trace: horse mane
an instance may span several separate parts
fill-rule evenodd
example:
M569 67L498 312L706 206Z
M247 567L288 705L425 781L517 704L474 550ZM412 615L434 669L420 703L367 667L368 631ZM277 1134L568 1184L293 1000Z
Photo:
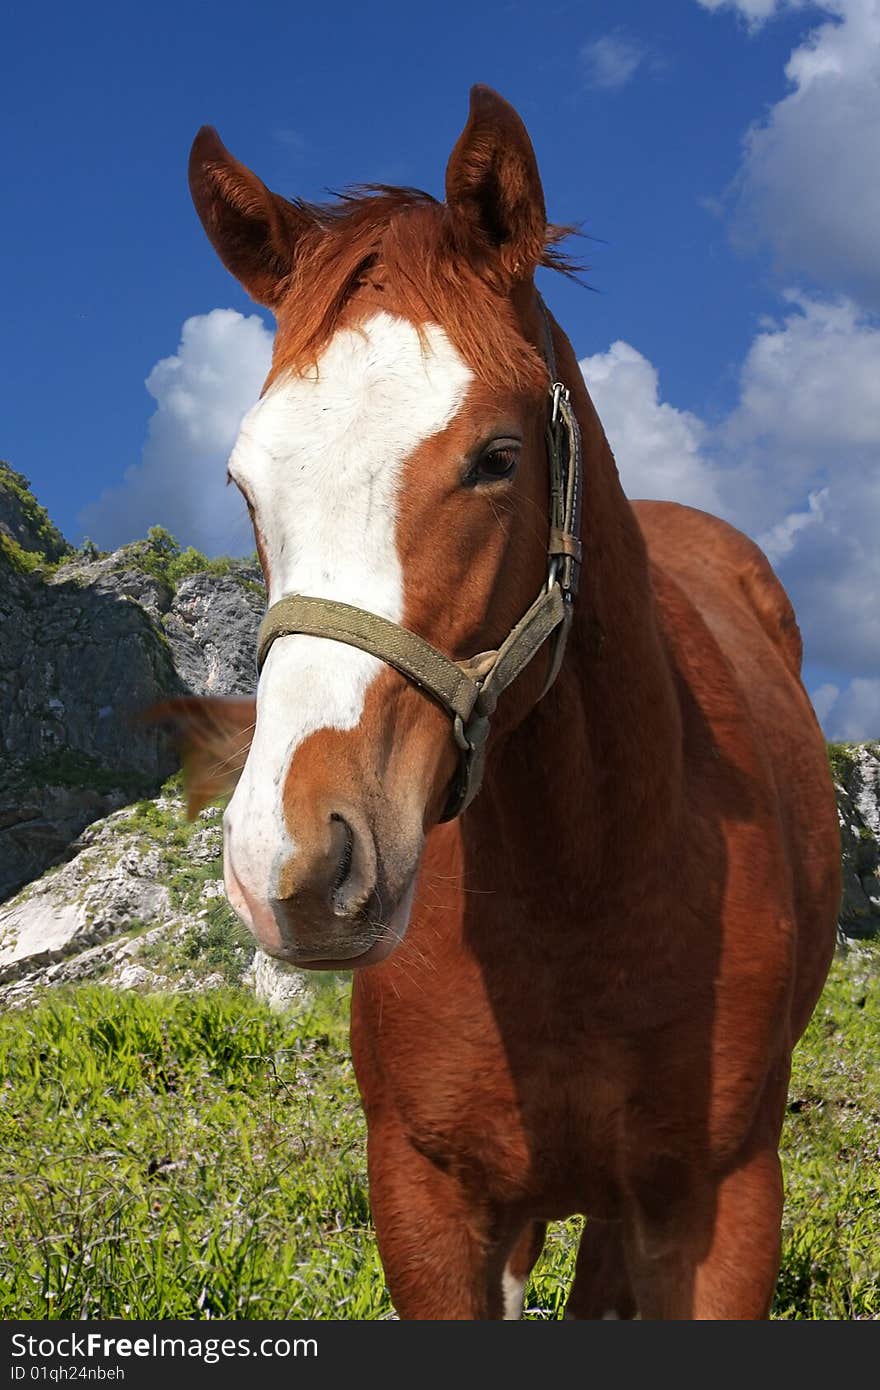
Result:
M357 288L368 284L394 301L394 308L418 325L438 322L475 374L490 385L542 389L547 372L539 352L524 339L510 300L510 284L503 281L490 248L464 246L448 208L431 195L415 188L368 184L349 189L327 204L291 200L303 228L283 299L292 307L280 325L274 373L286 369L301 374L313 368ZM549 223L541 264L576 279L583 267L558 245L576 229Z

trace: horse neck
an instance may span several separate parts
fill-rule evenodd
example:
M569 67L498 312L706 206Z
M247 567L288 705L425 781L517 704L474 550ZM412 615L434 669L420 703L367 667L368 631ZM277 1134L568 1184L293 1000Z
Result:
M566 879L573 887L595 889L605 875L618 873L625 854L627 873L650 872L670 851L681 803L681 712L670 662L659 627L645 544L636 517L621 488L614 459L568 340L556 330L560 375L569 387L582 434L584 452L583 567L566 656L557 682L490 759L486 785L464 832L487 841L501 833L514 861L523 854L536 889L541 874L534 871L537 843L547 846L547 878L541 892Z

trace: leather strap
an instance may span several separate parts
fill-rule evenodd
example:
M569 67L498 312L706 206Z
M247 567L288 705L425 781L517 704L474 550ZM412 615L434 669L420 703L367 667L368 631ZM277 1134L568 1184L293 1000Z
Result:
M573 598L577 593L582 551L580 538L582 461L580 432L571 405L568 390L558 382L551 387L553 401L547 435L547 443L551 478L549 555L559 558L558 576L564 592Z
M491 717L503 691L516 680L554 630L567 632L572 607L564 601L559 585L541 594L495 653L481 654L492 658L491 665L479 692L470 722L461 730L455 726L456 741L462 732L465 740L457 776L444 809L443 820L453 820L473 801L481 788L485 766L485 757ZM546 693L558 673L565 639L551 653L551 666L539 699Z
M469 719L479 693L479 686L463 669L418 635L380 616L338 601L295 594L282 598L268 610L258 631L257 664L260 672L273 642L280 636L300 634L329 638L357 647L382 659L435 698L453 717L457 715L465 722Z
M445 810L444 819L452 819L475 797L481 785L489 721L501 694L523 671L552 632L566 617L566 607L558 584L541 593L498 649L459 663L453 662L425 639L380 616L337 601L298 595L285 596L269 609L259 628L257 665L260 672L273 642L280 636L303 634L345 642L377 657L394 667L443 707L453 719L456 740L463 754L455 789Z
M543 297L537 292L537 300L542 320L544 336L544 356L551 384L555 382L558 376L556 356L550 315Z
M283 597L269 608L259 628L256 667L261 671L272 645L279 637L299 634L323 637L357 647L385 661L441 705L453 720L453 733L461 754L457 773L442 819L451 820L468 806L481 788L491 716L503 691L514 682L548 639L552 638L548 672L539 700L547 692L560 671L570 626L582 555L580 536L582 457L580 432L567 389L557 378L550 317L539 295L545 331L545 354L551 378L547 446L550 481L550 516L547 584L499 648L460 662L453 661L420 636L383 617L335 600L295 594Z

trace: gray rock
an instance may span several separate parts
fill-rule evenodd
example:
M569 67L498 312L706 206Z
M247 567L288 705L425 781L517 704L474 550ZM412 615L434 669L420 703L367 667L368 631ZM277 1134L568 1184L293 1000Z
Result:
M61 565L24 573L0 551L0 902L71 852L71 845L83 827L135 797L151 797L178 763L167 731L138 721L150 705L177 694L248 694L255 688L254 647L265 598L260 571L248 562L230 561L225 572L203 571L186 576L174 586L168 578L171 562L200 563L195 551L179 555L169 537L158 534L104 556L90 549L73 553L57 532ZM0 518L8 514L20 544L52 539L53 528L17 473L0 468Z
M47 581L41 573L20 574L0 555L0 901L66 853L72 838L90 821L134 797L153 794L177 763L166 732L137 723L139 714L150 704L183 690L163 629L144 607L111 584L82 582L63 567Z
M64 584L73 583L81 589L87 588L118 598L130 599L139 604L155 621L159 621L171 604L173 593L170 584L149 571L155 559L155 549L149 542L143 541L129 544L110 554L93 559L74 557L66 562L49 582Z
M64 866L42 878L0 910L0 986L45 971L45 982L89 976L105 963L108 953L92 950L109 939L116 940L141 926L167 920L170 912L170 893L162 881L165 866L162 853L156 846L139 844L134 833L125 834L125 823L132 813L124 810L91 827L78 842L79 853ZM80 967L86 958L96 969L78 970L75 975L55 967L78 958Z
M839 928L843 937L868 937L880 933L880 743L846 746L835 760L835 778L842 847L843 891Z
M114 988L174 992L198 992L230 984L229 966L239 959L234 976L277 1010L300 1007L311 995L307 976L262 954L243 930L241 944L225 943L226 968L215 968L217 909L230 918L221 878L204 875L222 872L222 817L217 807L205 808L182 848L179 841L185 823L182 799L163 795L137 807L127 807L89 826L77 840L73 857L26 888L0 909L0 1008L23 1005L50 987L95 980Z
M181 581L162 622L183 684L194 694L225 696L251 694L256 688L255 650L257 630L266 606L265 594L260 571L245 564L237 565L228 575L194 574Z
M191 837L196 853L184 855L177 841L185 824L183 800L162 796L142 805L123 809L89 826L75 842L73 858L39 878L0 909L0 1003L20 1004L47 987L95 978L120 988L200 989L226 980L221 972L210 970L210 954L198 965L198 943L211 929L211 906L223 892L216 879L203 879L206 870L221 872L222 824L217 807L203 812ZM255 947L243 947L242 974L249 964ZM173 881L179 886L177 902L168 885Z
M243 980L254 992L256 997L266 1002L273 1011L281 1012L300 1007L311 996L306 973L269 956L261 950L257 949L252 963Z

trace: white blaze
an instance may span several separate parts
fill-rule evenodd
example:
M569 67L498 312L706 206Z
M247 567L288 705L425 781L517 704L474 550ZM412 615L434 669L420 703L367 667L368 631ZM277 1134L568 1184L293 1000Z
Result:
M358 328L338 331L309 375L280 377L244 419L228 468L252 501L270 572L270 604L291 593L333 598L401 622L404 605L403 579L396 544L398 498L404 462L420 444L447 426L459 409L472 375L440 327L428 324L421 339L413 324L381 311ZM332 640L298 635L277 639L269 652L258 686L256 731L248 759L225 817L236 870L258 898L274 897L277 874L294 850L283 823L282 792L293 754L306 737L320 728L351 729L360 721L368 686L384 668L380 659Z

